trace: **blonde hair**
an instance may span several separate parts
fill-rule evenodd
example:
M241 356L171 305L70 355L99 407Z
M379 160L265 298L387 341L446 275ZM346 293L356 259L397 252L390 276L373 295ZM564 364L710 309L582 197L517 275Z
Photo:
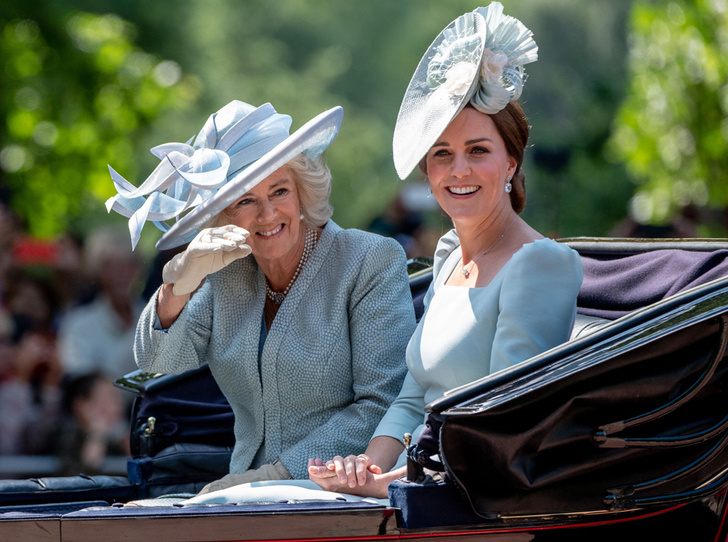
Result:
M280 168L289 168L293 174L293 178L297 188L301 210L305 224L310 228L316 228L323 227L333 215L333 208L330 203L331 185L332 179L330 171L321 156L312 159L303 153L298 155ZM228 218L225 209L201 227L201 229L220 226L228 223Z
M298 191L301 208L305 223L312 228L324 227L333 214L333 208L330 203L332 175L321 155L313 159L304 154L300 154L283 166L288 168L293 172Z

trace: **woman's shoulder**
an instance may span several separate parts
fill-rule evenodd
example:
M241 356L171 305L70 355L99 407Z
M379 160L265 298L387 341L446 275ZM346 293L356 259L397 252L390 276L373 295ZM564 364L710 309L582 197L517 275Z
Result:
M330 221L324 229L324 237L329 233L332 237L332 245L341 250L365 253L372 250L397 251L402 251L401 245L394 239L382 236L378 234L352 228L345 229Z
M512 262L517 264L522 267L532 267L538 269L542 273L552 272L557 273L567 272L571 270L578 274L583 273L583 264L578 253L567 245L548 238L541 238L525 244L516 252L512 258Z
M451 255L455 251L461 246L455 229L452 229L441 237L438 241L433 257L433 271L436 277L437 276L444 263Z
M526 258L557 257L568 259L580 259L579 254L567 245L554 240L550 238L544 237L525 244L522 247L516 254Z

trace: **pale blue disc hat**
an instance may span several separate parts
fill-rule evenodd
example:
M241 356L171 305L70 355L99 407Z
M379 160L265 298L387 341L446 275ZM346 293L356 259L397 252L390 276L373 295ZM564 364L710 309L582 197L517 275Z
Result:
M165 233L156 244L156 248L162 250L172 248L191 241L206 223L271 174L301 153L313 158L318 156L336 139L343 117L343 108L335 107L318 115L290 135L291 116L278 114L271 104L267 104L257 107L235 100L210 116L198 135L186 143L167 143L154 147L150 151L162 161L139 187L134 186L109 166L111 176L118 193L106 202L106 208L129 218L129 227L133 249L137 245L144 223L149 220ZM171 226L166 222L173 219Z
M503 6L498 2L492 2L489 6L478 8L457 18L438 35L422 58L409 84L402 102L395 127L393 141L393 156L395 168L400 178L405 179L417 165L451 122L469 102L482 113L494 114L505 108L509 102L520 97L526 77L524 65L537 60L538 47L533 38L532 32L517 19L503 14Z

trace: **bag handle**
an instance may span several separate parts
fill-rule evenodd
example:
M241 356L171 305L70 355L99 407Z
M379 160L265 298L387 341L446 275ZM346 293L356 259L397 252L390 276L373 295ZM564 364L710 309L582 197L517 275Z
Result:
M701 457L679 470L655 479L640 483L608 489L604 502L614 499L623 499L659 486L663 484L675 481L686 476L692 475L706 464L718 456L725 448L728 441L728 433L723 438ZM728 474L728 469L725 473Z
M644 415L638 416L625 421L601 426L598 430L604 433L593 435L601 447L613 448L642 447L678 447L706 441L722 433L722 437L703 455L684 467L657 478L640 483L608 489L603 501L611 510L624 510L643 507L672 505L684 503L713 494L728 483L728 469L724 469L712 479L699 485L694 489L678 493L640 498L635 495L675 481L695 473L723 452L728 444L728 416L706 430L683 436L639 439L635 438L607 438L607 430L617 432L627 427L638 425L656 419L674 410L694 396L711 378L725 353L728 339L726 314L719 317L719 344L712 356L705 371L695 383L679 397L663 406Z
M679 437L647 438L619 438L610 436L627 428L647 423L660 418L674 411L694 397L710 380L724 356L728 342L728 315L723 314L718 318L719 330L719 344L712 356L706 369L694 384L679 396L662 406L647 413L625 420L603 425L593 431L591 438L599 447L606 448L645 447L662 447L685 446L711 438L726 428L728 417L712 428L702 432Z
M701 431L686 435L663 437L631 438L608 438L597 436L592 437L601 448L665 448L684 447L704 442L728 430L728 414L719 422L711 427Z
M612 510L627 510L652 506L659 506L683 504L714 495L728 484L728 469L725 469L714 478L690 491L651 497L635 498L631 497L637 492L669 482L684 475L681 471L678 476L669 475L643 484L638 484L632 487L626 486L619 488L610 489L603 499L604 504ZM704 458L708 455L713 455L711 451L693 464L705 464ZM725 446L725 439L715 447L722 450Z

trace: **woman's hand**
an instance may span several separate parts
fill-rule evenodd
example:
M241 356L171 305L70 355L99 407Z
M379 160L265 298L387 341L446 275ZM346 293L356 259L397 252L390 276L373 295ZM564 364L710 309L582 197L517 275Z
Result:
M382 474L382 469L378 466L373 464L370 458L364 453L357 456L351 455L345 458L338 456L324 463L321 459L309 459L308 468L310 479L326 489L322 484L330 487L345 488L353 488L366 485L368 473L377 474Z
M399 475L392 473L383 474L381 468L372 464L370 459L363 454L359 456L349 456L345 459L339 456L330 461L324 462L320 459L309 459L309 479L325 490L366 497L387 498L387 485Z
M174 295L181 296L191 293L196 290L207 275L216 272L236 260L250 254L251 249L245 242L250 233L246 230L234 225L227 225L220 227L203 229L190 243L186 250L176 256L166 264L163 270L163 283L174 285L173 290Z
M229 474L218 480L208 483L197 495L202 495L242 484L260 481L277 480L291 480L292 476L280 459L276 459L272 464L265 464L258 468L254 469L250 469L242 473L235 473Z
M387 498L387 484L405 474L399 470L391 471L403 449L403 444L397 439L386 436L376 436L369 444L365 453L346 457L337 456L326 462L319 459L308 459L308 466L309 479L325 490L345 493L362 496L373 496L379 498Z
M383 499L388 498L388 486L392 482L406 474L406 467L383 473L377 465L372 465L370 459L361 456L350 456L344 459L339 456L325 463L320 459L309 459L309 479L325 490L332 491L365 497L373 497ZM359 478L357 474L357 466L369 465L361 472L363 479ZM343 475L337 474L337 465L339 470ZM353 478L350 473L354 473Z
M235 260L250 255L251 249L245 242L249 234L248 230L232 225L203 229L188 246L186 250L178 254L167 263L163 270L163 284L158 295L156 309L162 328L167 329L175 322L193 292L200 287L206 276L221 269Z

